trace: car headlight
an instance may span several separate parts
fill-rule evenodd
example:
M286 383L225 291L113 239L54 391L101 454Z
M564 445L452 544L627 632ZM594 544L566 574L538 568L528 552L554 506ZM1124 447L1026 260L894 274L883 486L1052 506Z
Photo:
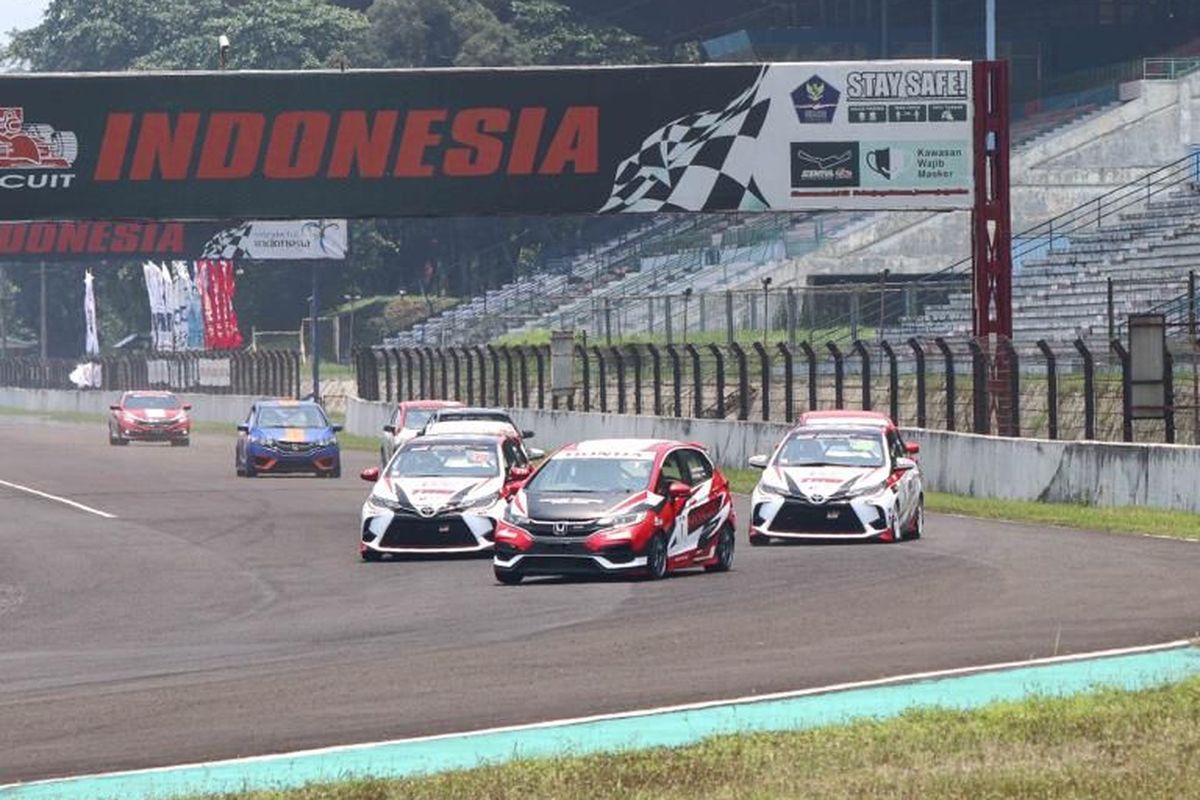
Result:
M398 501L388 497L372 492L368 498L368 504L380 509L397 510L402 507Z
M335 437L326 437L316 442L316 446L321 447L326 447L336 445L337 441Z
M645 512L630 512L599 519L596 524L601 528L611 528L628 526L636 524L644 518Z
M499 492L495 492L490 494L482 496L476 499L465 502L461 507L463 510L489 507L495 503L499 498Z
M526 526L531 522L528 516L517 511L513 505L509 505L506 509L503 517L505 522L522 527Z
M858 497L874 495L884 490L887 486L886 479L872 484L854 488L848 491L847 495L851 497Z
M769 482L764 477L756 487L756 491L761 494L783 497L788 495L788 491L787 487Z
M252 443L257 444L264 447L273 448L276 446L276 441L269 438L259 438L251 437L249 441Z

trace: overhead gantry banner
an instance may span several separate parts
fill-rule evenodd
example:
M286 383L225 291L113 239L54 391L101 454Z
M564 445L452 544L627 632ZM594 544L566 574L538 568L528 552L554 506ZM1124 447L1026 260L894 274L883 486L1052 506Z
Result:
M424 216L692 211L784 211L808 209L954 209L974 206L972 64L964 61L891 61L597 68L57 75L0 76L0 220L189 219Z

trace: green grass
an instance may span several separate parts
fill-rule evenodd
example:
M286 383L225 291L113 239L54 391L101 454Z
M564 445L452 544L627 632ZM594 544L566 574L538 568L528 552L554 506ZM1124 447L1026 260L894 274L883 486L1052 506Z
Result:
M929 491L926 495L926 509L931 512L981 518L1059 526L1106 532L1156 535L1174 538L1200 540L1200 515L1187 512L1133 506L1111 507L980 498ZM752 491L762 473L754 468L722 468L735 492L745 494Z
M225 796L226 800L441 800L464 798L499 800L743 800L780 800L798 798L1091 798L1099 799L1200 797L1200 677L1174 685L1133 692L1106 690L1065 698L1039 698L995 704L975 711L918 710L888 721L869 721L797 732L719 736L686 747L516 762L407 780L359 780L281 791L243 792Z

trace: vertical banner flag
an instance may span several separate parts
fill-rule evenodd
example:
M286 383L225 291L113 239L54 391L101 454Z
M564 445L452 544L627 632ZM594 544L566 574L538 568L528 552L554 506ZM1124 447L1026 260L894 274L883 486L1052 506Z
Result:
M225 260L206 260L197 262L197 284L200 290L205 346L209 349L235 349L242 346L243 340L239 330L233 303L235 289L233 261Z
M94 278L91 271L87 270L84 277L85 289L84 308L85 312L86 334L85 352L89 356L98 356L100 351L98 340L95 302L94 293Z
M167 349L167 343L164 336L165 328L165 309L163 304L162 275L157 265L147 260L143 267L151 319L150 324L151 343L153 351L161 351Z
M180 261L174 261L171 265L172 276L171 291L172 307L173 341L175 349L180 351L189 349L189 319L188 308L190 300L190 285L191 281L186 262Z
M183 268L186 278L188 295L187 300L187 345L189 350L204 350L204 327L200 293L198 288L199 268L197 264L194 273L185 261Z

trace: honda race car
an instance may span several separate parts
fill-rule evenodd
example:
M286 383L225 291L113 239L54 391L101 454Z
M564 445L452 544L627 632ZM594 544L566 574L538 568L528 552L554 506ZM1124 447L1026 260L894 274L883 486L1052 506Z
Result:
M111 445L126 445L131 441L168 441L174 446L188 446L190 442L191 421L188 413L192 405L182 403L173 393L162 391L130 391L123 394L118 403L111 405L108 426L109 441Z
M756 456L750 459L751 465L765 470L752 495L750 539L752 545L766 544L772 539L872 539L889 542L922 536L924 521L923 485L919 466L912 456L919 452L918 445L904 443L894 425L884 417L884 425L876 419L865 420L848 418L841 422L828 417L792 429L770 457Z
M656 580L673 570L702 565L708 571L728 571L733 561L735 520L729 484L699 445L671 441L630 439L586 441L567 446L550 457L514 496L496 531L493 565L496 578L506 584L519 583L526 575L597 575L638 572Z
M240 433L235 450L235 470L239 476L252 478L260 474L307 473L333 478L340 477L340 451L336 437L342 426L331 424L321 406L311 401L279 400L260 400L253 404L246 421L236 426Z
M394 452L405 442L415 437L425 425L436 410L443 408L459 407L463 404L456 401L440 400L399 401L387 424L384 425L380 448L381 464L387 464Z
M508 436L458 435L434 435L418 437L404 444L385 467L364 469L360 477L375 484L362 509L359 550L363 560L375 561L388 554L476 552L491 549L496 521L502 514L508 498L519 483L529 477L531 470L517 439Z

